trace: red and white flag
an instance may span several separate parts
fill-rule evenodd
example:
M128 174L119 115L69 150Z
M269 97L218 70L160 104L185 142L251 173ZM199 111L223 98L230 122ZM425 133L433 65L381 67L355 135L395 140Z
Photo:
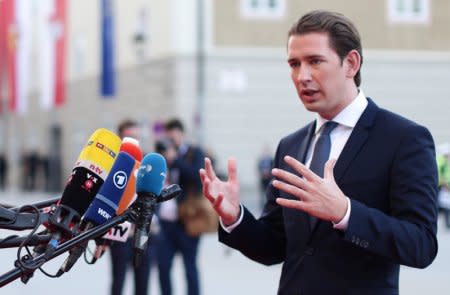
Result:
M7 35L8 37L7 30L7 15L8 9L7 5L6 0L0 1L0 115L3 111L3 100L7 98L3 96L6 94L6 87L7 79L6 81L7 61L7 44L8 40Z
M3 0L2 7L2 17L5 17L1 22L2 29L0 30L4 35L6 42L4 45L7 49L3 50L3 58L7 59L0 66L6 66L6 71L7 83L1 83L8 85L8 97L10 110L17 113L22 114L26 111L28 102L28 96L31 50L32 30L32 25L31 21L32 17L32 0Z
M39 74L40 78L39 89L41 105L43 109L51 109L62 105L65 100L65 80L66 58L65 54L67 38L67 29L66 12L67 0L37 0L38 12L39 58Z

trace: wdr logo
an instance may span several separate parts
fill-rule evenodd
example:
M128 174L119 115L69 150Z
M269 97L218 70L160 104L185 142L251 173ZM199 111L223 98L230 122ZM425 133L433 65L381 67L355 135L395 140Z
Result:
M113 180L114 184L118 189L122 189L126 186L127 182L127 174L123 171L117 171L113 176Z
M104 218L108 220L111 218L111 215L106 211L101 208L99 208L97 213Z

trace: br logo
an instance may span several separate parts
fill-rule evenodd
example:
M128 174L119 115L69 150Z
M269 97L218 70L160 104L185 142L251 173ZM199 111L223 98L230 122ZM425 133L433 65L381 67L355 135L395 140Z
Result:
M126 186L127 182L127 174L123 171L117 171L113 176L113 180L114 184L118 189L122 189Z

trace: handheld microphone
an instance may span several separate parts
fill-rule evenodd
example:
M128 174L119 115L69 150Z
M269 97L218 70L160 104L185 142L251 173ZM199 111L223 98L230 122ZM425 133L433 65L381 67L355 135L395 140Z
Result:
M119 215L123 213L130 205L134 201L136 192L136 185L135 187L136 179L136 174L138 169L140 165L140 161L141 161L143 157L141 148L139 147L139 143L136 139L128 137L124 137L120 150L128 153L136 160L132 175L131 175L128 183L122 198L120 201L116 214Z
M110 245L111 241L122 242L126 242L127 239L132 229L132 225L128 220L122 223L117 225L113 228L101 238L96 240L97 246L91 263L95 263L97 259L101 257L104 253L108 245ZM130 207L131 203L135 200L136 192L136 185L135 187L137 170L140 165L140 161L136 161L126 187L120 200L117 211L116 210L116 215L121 215Z
M163 187L167 171L167 165L163 156L156 153L150 153L145 156L138 170L136 180L136 186L137 198L132 207L137 213L137 217L135 223L135 233L133 238L134 260L135 267L139 265L147 247L150 230L151 220L153 216L154 210Z
M143 156L142 151L140 147L139 142L137 139L130 137L124 137L122 141L122 143L120 147L120 151L122 151L126 152L131 155L134 159L140 162L142 160Z
M120 152L114 164L109 175L100 189L100 190L93 201L90 205L83 217L83 221L88 225L92 225L94 226L105 223L106 221L115 216L120 202L129 180L132 177L133 169L135 165L135 160L127 152Z
M56 207L55 211L50 214L49 219L48 227L53 237L48 244L45 251L46 253L45 257L50 257L58 246L61 238L66 239L70 238L77 229L80 218L85 212L92 200L95 196L110 170L119 151L121 140L117 135L106 129L102 128L96 130L91 136L81 152L77 160L63 192L60 202ZM34 249L38 254L40 249Z
M139 145L139 141L130 137L124 137L121 145L120 150L129 154L135 159L135 163L125 189L120 200L116 213L116 215L121 215L130 205L135 200L136 192L135 184L137 169L139 168L142 157L142 151ZM96 239L96 247L91 263L95 263L104 253L106 249L110 244L113 241L125 242L127 239L132 227L130 222L127 221L117 225L105 234L102 238Z
M103 224L116 215L116 211L120 200L127 185L129 179L132 174L135 161L130 155L125 152L119 152L116 160L108 176L84 215L80 227L82 231L87 230L95 226ZM57 275L60 275L65 272L69 271L85 250L87 246L87 242L71 249L69 256L61 267Z

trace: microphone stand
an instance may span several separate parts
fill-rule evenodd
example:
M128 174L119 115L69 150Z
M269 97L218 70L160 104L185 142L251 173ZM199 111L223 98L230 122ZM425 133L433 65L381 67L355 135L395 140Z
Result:
M38 218L38 214L34 213L26 213L28 212L19 213L10 209L5 208L0 205L0 229L19 230L33 229L35 226ZM42 217L46 216L43 213Z
M79 245L89 240L100 236L106 232L111 228L125 221L134 219L134 212L128 208L122 215L114 217L104 224L91 229L59 245L52 254L46 257L45 253L38 256L32 259L28 254L21 258L22 262L25 266L19 264L17 261L15 262L16 268L0 276L0 288L7 284L20 277L24 280L34 272L39 267L44 263L60 255L74 247ZM32 266L37 263L38 263L38 267Z
M6 207L0 204L0 229L17 230L23 230L32 229L35 227L37 219L40 217L40 222L41 223L47 222L49 218L49 214L47 212L43 212L42 209L52 206L60 199L56 198L35 203L28 206L37 208L35 209L40 209L40 216L36 213L24 212L19 212L20 207Z
M42 254L34 258L28 255L24 255L21 259L21 264L17 260L15 263L16 268L0 276L0 288L20 277L23 282L27 282L37 268L38 268L48 261L79 245L84 243L91 239L93 239L103 235L111 228L126 221L136 222L142 213L134 207L140 207L138 206L132 206L121 215L113 217L110 220L103 224L95 227L76 236L71 239L66 241L58 246L56 248L50 255ZM160 203L176 197L182 192L181 188L178 185L174 184L162 190L160 197L155 198L157 203ZM149 214L153 215L153 212L146 212L145 215Z
M42 208L50 207L57 204L60 199L60 197L55 197L57 198L54 198L42 201L39 201L35 203L29 204L39 209L44 209ZM10 208L11 210L16 211L20 209L21 208L17 206L15 207Z
M37 235L27 236L15 236L9 237L2 239L0 239L0 248L8 248L19 247L23 242L28 241L23 245L26 246L36 246L44 243L48 243L51 239L53 237L49 234L35 234Z

